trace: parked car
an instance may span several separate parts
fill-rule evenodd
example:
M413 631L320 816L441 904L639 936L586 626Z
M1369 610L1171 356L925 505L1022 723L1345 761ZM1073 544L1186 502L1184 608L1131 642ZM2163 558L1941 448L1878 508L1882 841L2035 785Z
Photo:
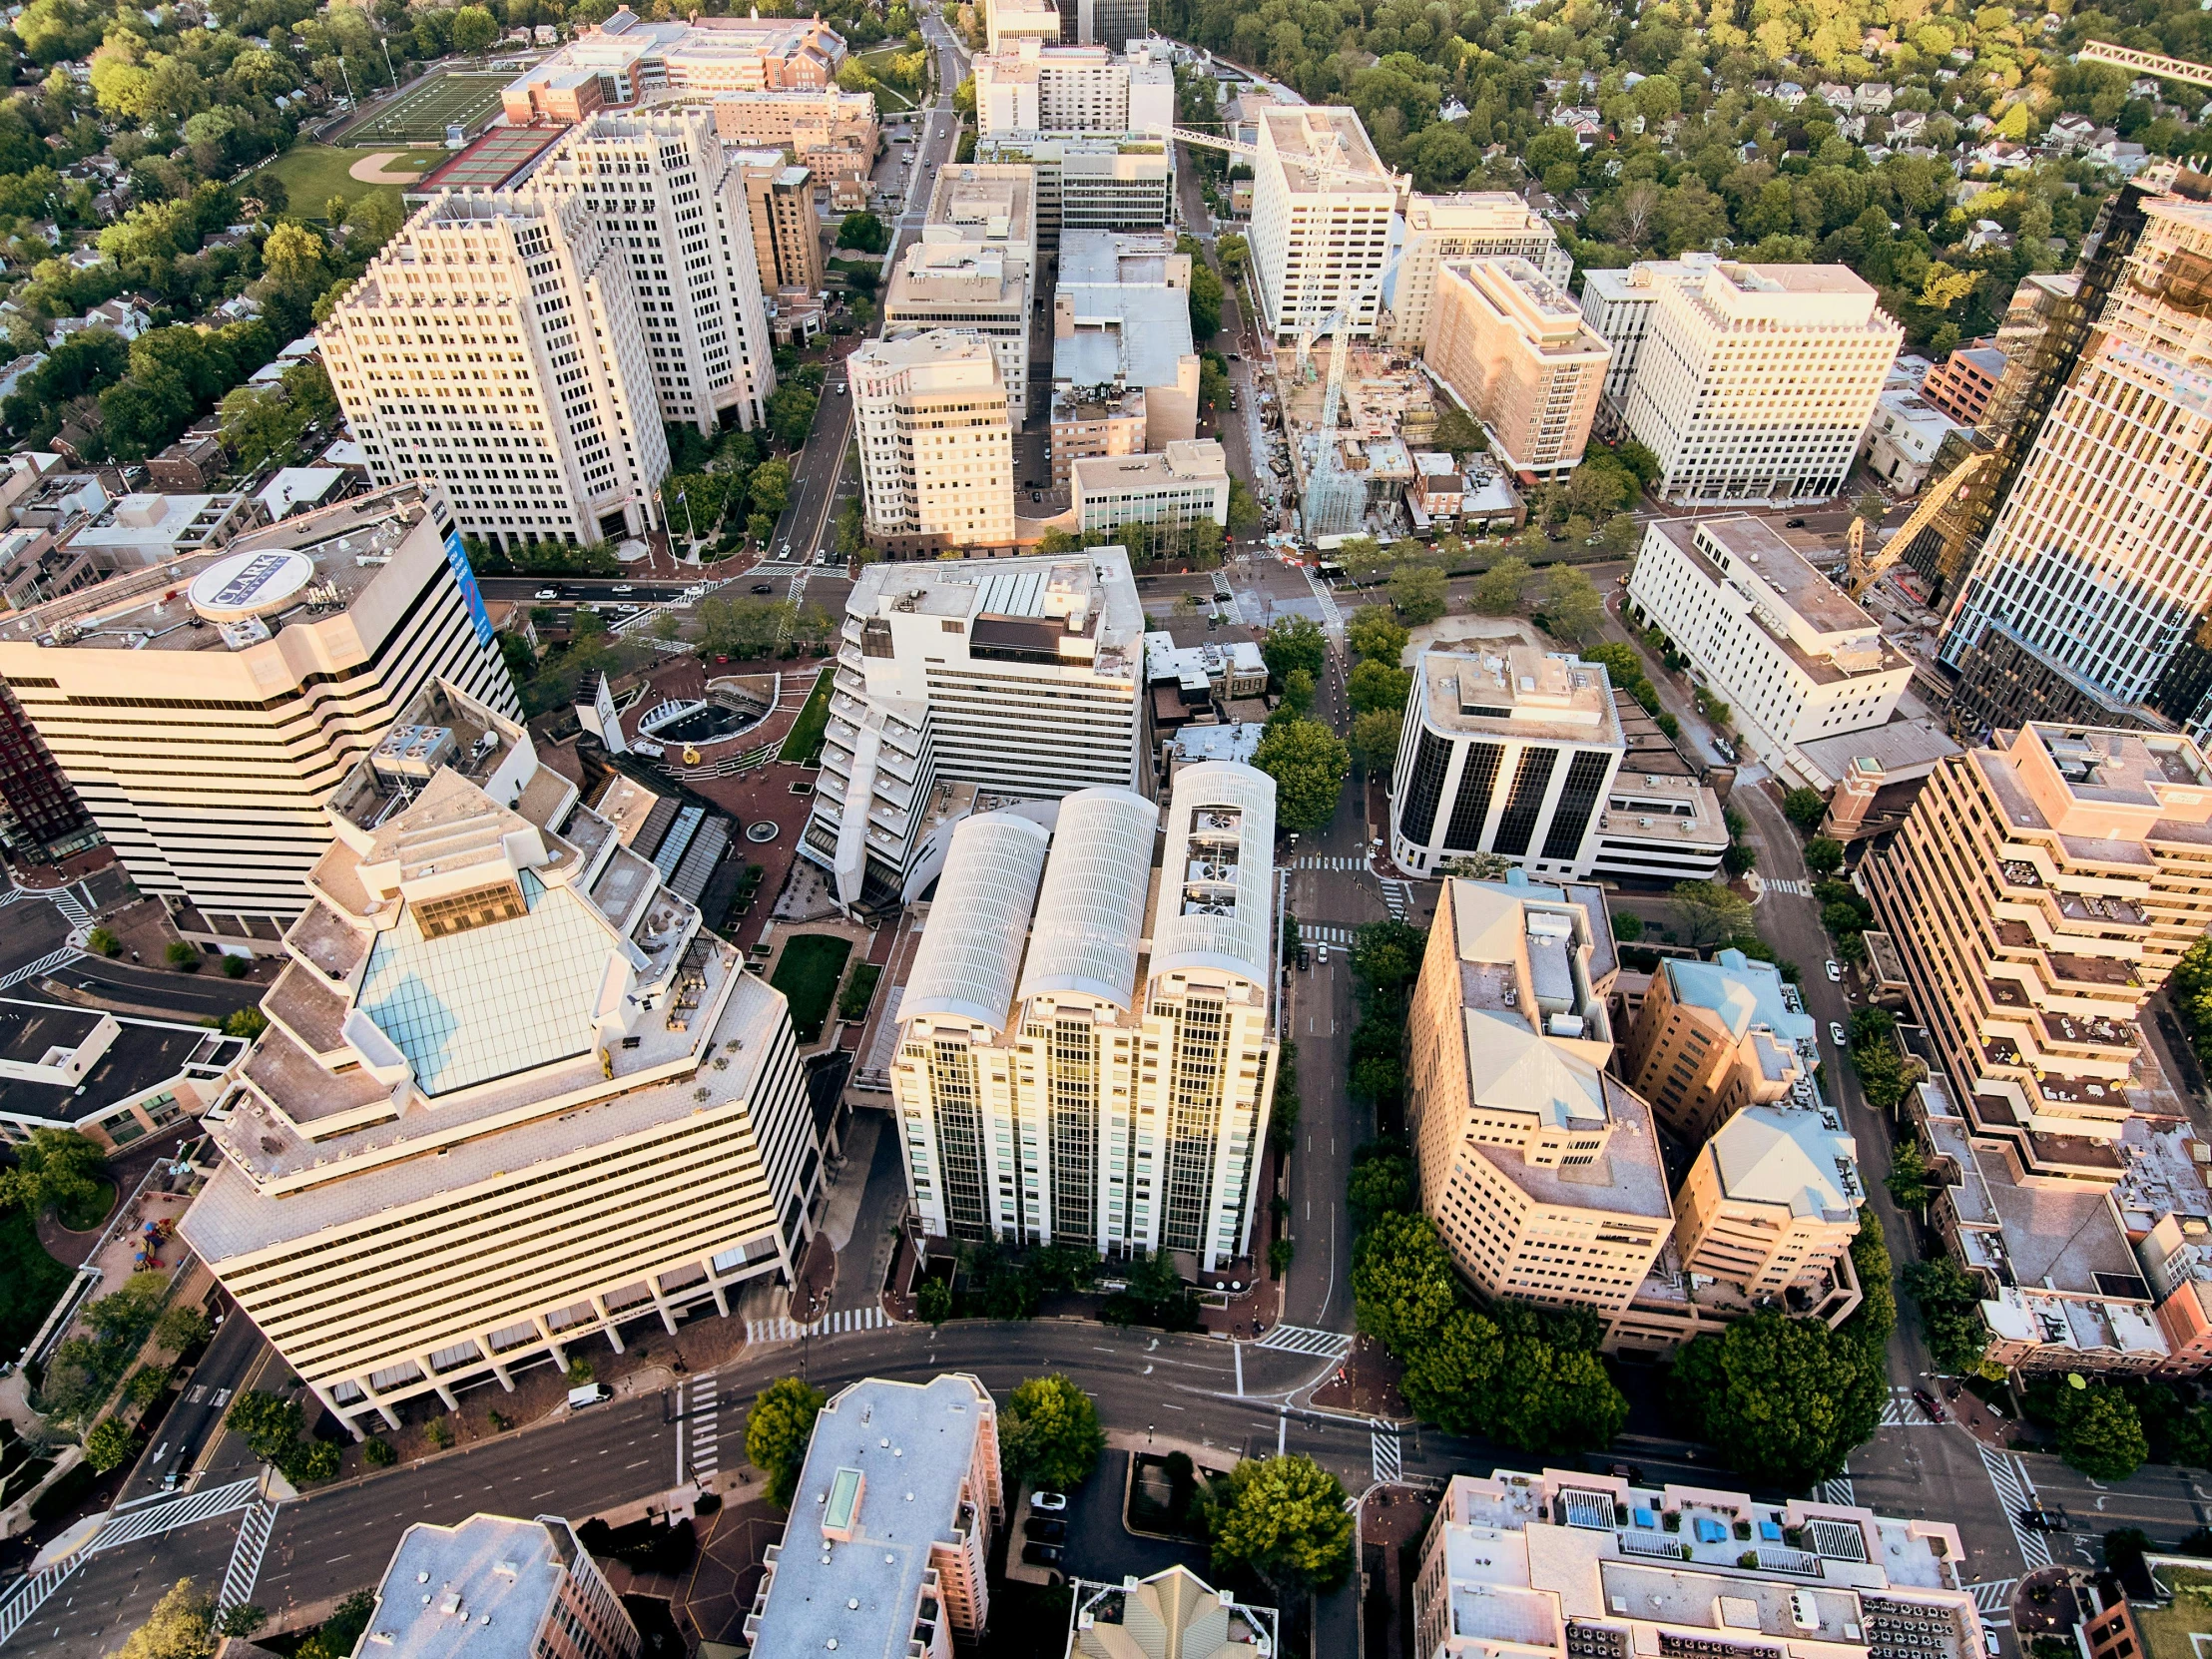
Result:
M1916 1388L1913 1392L1913 1396L1931 1422L1942 1422L1946 1420L1946 1411L1941 1402L1927 1390Z
M1806 524L1806 519L1802 517L1793 517L1785 520L1785 528L1804 528Z
M1062 1550L1058 1546L1040 1543L1028 1543L1022 1548L1021 1557L1023 1563L1036 1566L1055 1567L1061 1562Z
M763 582L751 585L750 592L757 595L773 593L773 584Z
M629 595L636 591L633 584L616 584L609 589L610 593L617 596Z
M1832 1040L1838 1048L1848 1048L1848 1041L1845 1029L1841 1022L1831 1021L1829 1025L1829 1029Z
M1841 978L1840 964L1835 959L1828 959L1824 965L1827 978L1832 982L1840 982Z
M1033 1512L1044 1513L1057 1513L1064 1512L1067 1506L1067 1499L1063 1494L1049 1490L1041 1490L1031 1494L1030 1505Z
M553 600L560 597L558 590L553 588L543 588L536 591L533 597L537 600Z
M1330 959L1330 947L1326 944L1317 946L1318 960L1323 965L1327 965Z
M1025 1524L1024 1531L1026 1537L1037 1542L1056 1545L1063 1544L1067 1536L1068 1528L1065 1519L1032 1516Z

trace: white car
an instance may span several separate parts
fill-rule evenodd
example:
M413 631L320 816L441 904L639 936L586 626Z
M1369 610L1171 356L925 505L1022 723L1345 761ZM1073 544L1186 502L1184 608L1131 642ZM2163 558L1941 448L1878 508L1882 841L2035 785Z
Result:
M636 592L634 585L628 584L617 584L610 588L609 593L619 596Z
M1844 1026L1840 1022L1830 1021L1829 1030L1833 1042L1840 1048L1849 1047Z
M1326 965L1330 959L1330 947L1326 944L1322 944L1317 947L1317 955L1320 963Z
M543 588L536 591L533 597L537 600L553 600L559 597L558 589Z
M1030 1506L1033 1511L1041 1513L1059 1513L1065 1511L1068 1501L1063 1494L1053 1491L1038 1491L1031 1494Z
M1824 964L1827 978L1832 982L1841 982L1841 971L1839 963L1833 959L1829 959Z

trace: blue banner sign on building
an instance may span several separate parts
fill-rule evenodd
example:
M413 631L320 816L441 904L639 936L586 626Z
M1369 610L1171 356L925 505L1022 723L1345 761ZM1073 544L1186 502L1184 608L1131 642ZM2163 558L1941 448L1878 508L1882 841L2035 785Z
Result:
M467 605L480 645L488 648L493 644L495 636L459 532L456 527L448 530L444 543L447 561Z

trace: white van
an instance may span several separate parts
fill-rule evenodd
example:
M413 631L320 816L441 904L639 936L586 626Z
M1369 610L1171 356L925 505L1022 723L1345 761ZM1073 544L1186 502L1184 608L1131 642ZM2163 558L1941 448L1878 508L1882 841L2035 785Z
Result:
M572 1388L568 1392L568 1404L572 1411L607 1401L613 1397L613 1390L608 1384L594 1383Z

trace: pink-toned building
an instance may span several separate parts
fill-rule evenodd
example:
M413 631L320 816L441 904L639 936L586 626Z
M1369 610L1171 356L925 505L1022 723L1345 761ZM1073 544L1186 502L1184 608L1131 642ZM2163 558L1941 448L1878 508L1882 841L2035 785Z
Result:
M1612 350L1587 327L1577 303L1522 257L1508 256L1445 261L1438 270L1430 330L1423 354L1427 363L1487 431L1497 455L1524 483L1563 476L1582 460Z

